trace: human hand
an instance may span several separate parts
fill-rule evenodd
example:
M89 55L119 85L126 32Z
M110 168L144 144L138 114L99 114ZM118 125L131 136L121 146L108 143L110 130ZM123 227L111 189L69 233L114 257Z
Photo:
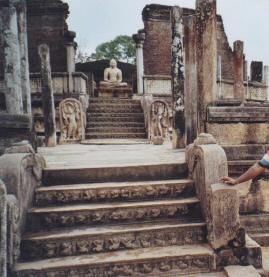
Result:
M225 176L221 178L220 181L224 182L224 183L232 186L236 185L236 180L230 177L226 176Z

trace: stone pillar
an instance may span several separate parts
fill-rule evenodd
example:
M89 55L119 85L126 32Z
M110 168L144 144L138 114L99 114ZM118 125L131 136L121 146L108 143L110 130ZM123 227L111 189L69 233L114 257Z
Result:
M53 147L57 145L56 126L55 112L54 99L51 74L50 59L50 54L49 47L45 44L39 45L38 51L40 56L41 62L42 87L43 112L44 119L45 135L45 143L47 147Z
M145 39L145 33L143 32L138 32L138 34L133 35L133 40L135 41L136 45L136 58L137 76L137 93L141 96L144 92L143 78L144 74L144 65L143 50L143 46Z
M233 60L234 66L234 99L239 101L244 104L245 97L244 78L244 45L243 41L235 41L234 44Z
M198 134L198 101L197 78L197 71L196 48L196 42L195 27L196 29L195 17L187 17L185 23L185 30L184 34L185 48L185 111L186 141L187 145L193 143L196 138Z
M14 114L18 115L23 113L23 105L21 89L21 68L20 47L18 33L18 28L17 11L13 1L8 1L6 6L1 8L0 25L1 33L3 37L4 53L5 58L4 65L5 96L6 105L6 109L9 114Z
M265 65L263 71L263 81L264 83L267 87L266 92L267 90L267 101L269 101L269 66Z
M68 79L69 95L72 95L73 91L74 93L74 89L73 78L72 73L75 72L75 47L74 43L69 43L66 45L67 53L67 63Z
M172 10L172 70L171 74L172 78L173 112L173 148L185 148L185 124L184 107L185 103L184 94L184 54L183 37L184 33L183 26L183 10L175 5Z
M198 103L199 109L199 131L202 132L206 131L206 119L207 109L208 105L212 103L216 100L217 88L217 39L216 16L216 0L196 0L196 10L197 22L196 26L197 46L197 55L198 77L198 83L199 99Z
M3 182L0 179L0 276L2 277L6 277L7 275L7 201L6 188Z
M21 71L21 86L22 92L23 110L25 114L31 115L31 90L30 86L29 69L28 50L27 27L26 3L26 0L17 0L18 2L17 6L18 26L18 35L20 47L20 51Z

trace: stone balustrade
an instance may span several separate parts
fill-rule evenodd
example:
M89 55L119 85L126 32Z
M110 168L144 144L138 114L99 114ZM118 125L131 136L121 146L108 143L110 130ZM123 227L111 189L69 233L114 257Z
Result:
M87 77L84 73L78 72L74 72L70 74L66 72L52 72L52 81L54 94L70 95L75 94L79 95L80 94L87 94ZM31 92L32 94L36 94L41 93L42 86L41 85L41 77L40 73L32 73L31 75L30 73ZM72 83L71 88L70 90L70 85L69 80L71 74Z

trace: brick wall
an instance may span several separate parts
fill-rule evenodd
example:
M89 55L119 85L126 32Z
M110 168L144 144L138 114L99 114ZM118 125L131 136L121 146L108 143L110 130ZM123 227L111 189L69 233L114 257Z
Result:
M48 44L50 48L52 72L67 72L67 63L66 42L74 40L75 33L69 32L66 22L66 18L69 13L69 9L68 5L60 0L27 0L27 7L28 11L27 16L28 33L29 55L30 72L40 72L40 59L38 55L38 46L43 43Z
M171 6L154 5L147 5L144 9L142 13L144 24L144 28L146 35L144 46L144 65L145 75L171 75L171 59L172 61L171 52L172 33L171 18ZM221 16L218 16L217 23L218 55L221 55L222 59L222 73L224 79L233 79L234 74L233 71L233 58L232 60L233 53L228 41ZM183 23L185 17L195 13L195 10L191 9L187 9L183 8Z

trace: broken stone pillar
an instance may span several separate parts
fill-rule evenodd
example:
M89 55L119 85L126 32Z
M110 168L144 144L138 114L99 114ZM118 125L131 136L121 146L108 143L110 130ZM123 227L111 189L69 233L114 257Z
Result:
M198 134L198 101L197 78L197 71L196 48L196 44L195 27L196 29L195 17L188 17L185 22L185 30L184 34L185 48L185 113L186 135L186 141L187 145L193 143L196 138Z
M45 135L45 145L48 147L55 147L57 143L56 126L55 112L54 99L52 83L51 71L50 62L50 56L49 47L45 44L41 44L38 49L41 61L42 90L43 110L44 121Z
M251 81L256 82L262 82L263 76L263 62L256 61L252 61L251 64Z
M143 76L144 78L144 65L143 50L143 46L145 39L145 33L141 31L139 31L138 34L133 35L133 40L135 41L136 45L136 59L137 77L137 92L140 96L141 95L144 93Z
M207 109L208 105L212 103L216 100L217 88L217 39L216 16L216 0L196 0L196 12L197 22L196 26L197 48L198 84L199 98L198 104L200 113L199 114L199 132L203 132L206 131L206 119Z
M16 7L14 1L8 0L5 5L1 3L0 20L0 31L2 36L4 51L5 60L4 63L4 78L5 90L4 88L6 107L7 113L12 114L18 115L23 113L23 104L21 88L22 88L21 79L21 66L20 47L18 31L18 23L17 12Z
M4 184L0 178L0 276L2 277L6 277L7 275L7 243L6 239L7 233L7 201L6 188Z
M173 106L173 148L185 148L185 122L184 107L185 103L184 96L184 54L183 37L184 33L183 24L183 10L175 5L172 9L172 75L172 84Z
M233 60L234 64L234 99L239 101L242 103L244 102L245 98L244 78L244 45L243 41L235 41L234 44Z
M223 148L219 146L213 136L209 134L200 134L193 144L187 147L186 158L190 174L195 183L197 195L201 202L202 212L206 221L208 232L208 239L214 249L218 249L229 244L228 243L237 237L240 226L239 217L239 200L236 189L230 186L222 184L219 184L219 179L223 176L227 176L228 172L227 158Z
M263 73L263 81L264 83L267 87L266 92L267 90L267 101L269 101L269 66L265 65L267 66L264 66Z
M18 35L20 47L21 77L21 88L22 92L23 110L25 114L31 115L31 93L29 73L28 49L27 28L27 23L26 4L26 0L12 0L17 2L17 7L18 29Z

